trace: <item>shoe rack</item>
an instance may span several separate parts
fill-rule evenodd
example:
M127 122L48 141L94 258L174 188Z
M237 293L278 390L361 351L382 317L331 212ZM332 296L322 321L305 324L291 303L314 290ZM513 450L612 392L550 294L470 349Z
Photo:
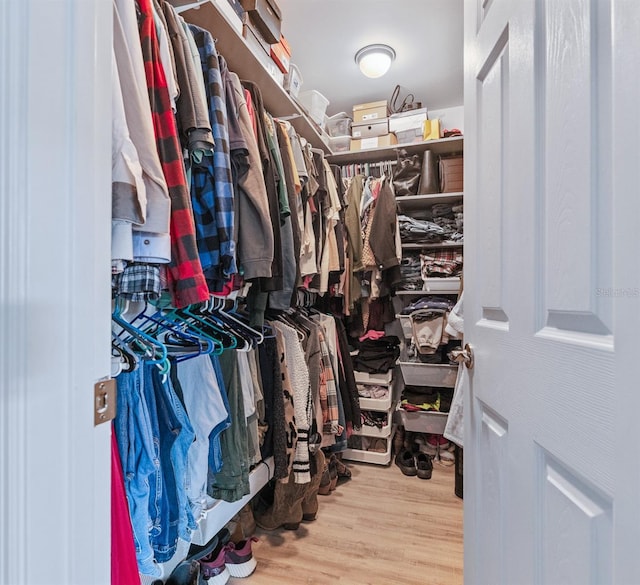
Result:
M380 399L359 397L360 407L362 411L374 413L384 413L386 417L385 422L381 427L365 425L363 424L361 429L353 432L353 437L361 437L371 445L378 443L384 444L385 452L353 448L347 448L343 453L343 459L382 465L390 465L392 457L392 445L396 427L394 423L394 413L398 400L398 389L393 368L386 373L378 374L371 374L355 371L356 383L360 386L380 386L388 388L388 392L386 396Z

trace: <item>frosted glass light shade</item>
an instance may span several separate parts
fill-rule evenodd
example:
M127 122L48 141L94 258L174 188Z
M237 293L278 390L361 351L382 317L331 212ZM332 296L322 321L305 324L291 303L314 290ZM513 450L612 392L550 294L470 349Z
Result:
M366 46L358 51L355 56L355 60L363 74L370 78L377 78L383 76L389 69L393 60L395 59L395 52L390 46L379 44Z

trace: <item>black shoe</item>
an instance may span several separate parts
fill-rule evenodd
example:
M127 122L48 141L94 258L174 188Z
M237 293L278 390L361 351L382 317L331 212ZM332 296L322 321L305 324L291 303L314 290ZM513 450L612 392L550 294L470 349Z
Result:
M179 563L174 569L166 582L166 585L198 585L200 572L200 566L198 561L192 560L186 560Z
M432 461L430 456L424 453L420 452L415 456L415 463L417 470L417 476L422 479L430 479L432 475L433 466Z
M191 544L187 556L185 560L199 560L209 555L219 544L224 545L230 540L230 531L226 528L224 528L211 538L211 540L204 545Z
M400 469L403 474L409 476L415 476L417 473L417 471L413 454L408 450L402 450L396 455L395 459L395 463Z

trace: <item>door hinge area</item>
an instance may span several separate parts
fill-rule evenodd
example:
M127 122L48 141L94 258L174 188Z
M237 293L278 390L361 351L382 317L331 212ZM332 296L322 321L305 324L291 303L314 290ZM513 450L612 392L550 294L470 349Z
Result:
M94 426L110 421L115 418L116 412L116 379L107 379L96 382L94 386Z

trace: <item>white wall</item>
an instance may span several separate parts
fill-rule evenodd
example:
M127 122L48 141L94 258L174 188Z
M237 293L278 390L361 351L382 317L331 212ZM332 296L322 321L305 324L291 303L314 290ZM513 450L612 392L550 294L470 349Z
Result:
M433 119L440 118L441 122L441 130L457 128L464 133L464 106L457 106L455 107L436 109L428 109L428 115L429 119Z

